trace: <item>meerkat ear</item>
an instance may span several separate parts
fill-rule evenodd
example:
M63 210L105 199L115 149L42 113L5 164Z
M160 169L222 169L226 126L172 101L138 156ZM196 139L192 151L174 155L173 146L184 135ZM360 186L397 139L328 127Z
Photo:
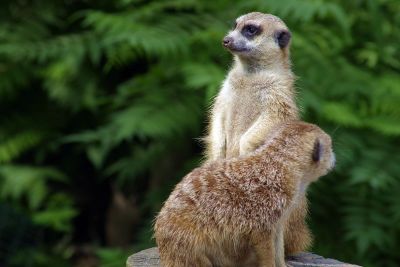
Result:
M291 38L291 33L287 30L280 30L275 33L275 40L281 49L286 47L288 45Z
M319 140L320 139L316 139L315 141L313 150L312 155L312 159L314 162L318 162L320 159L322 155L322 148L323 150L322 145Z
M231 23L231 28L232 30L236 29L237 25L237 21L236 20Z

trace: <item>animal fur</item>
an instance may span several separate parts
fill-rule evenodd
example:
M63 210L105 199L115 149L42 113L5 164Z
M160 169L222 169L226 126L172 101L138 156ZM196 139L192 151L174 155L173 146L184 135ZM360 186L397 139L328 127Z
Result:
M273 128L265 144L254 152L242 157L205 163L184 177L171 194L155 220L155 237L160 253L161 262L164 267L205 266L258 266L262 267L283 266L284 262L275 259L275 233L277 225L282 225L282 221L287 219L296 203L301 199L308 184L325 175L334 163L330 137L315 125L299 122L282 123Z
M224 39L223 44L234 55L234 63L225 80L211 110L208 135L205 139L207 145L206 152L206 160L213 160L231 158L247 154L257 149L269 133L272 127L282 121L299 120L299 113L295 102L294 75L291 70L290 55L289 51L291 35L289 30L281 19L272 15L255 12L238 17L235 26ZM276 239L285 241L276 245L277 254L291 255L307 249L312 244L312 236L305 222L308 211L306 196L303 196L278 234L284 236ZM258 28L257 34L249 37L246 33L250 24Z
M209 134L206 138L207 147L206 154L207 159L211 160L236 157L253 151L263 142L272 126L280 122L299 118L297 107L295 103L294 76L290 68L289 49L289 42L284 48L280 48L275 37L278 32L289 32L285 24L278 18L272 15L255 12L238 17L236 28L225 37L233 40L228 48L234 54L234 63L225 80L220 91L215 100L210 116ZM245 26L250 24L256 24L262 29L261 33L250 40L242 36L241 32ZM235 50L236 46L245 47L250 51L239 52ZM235 40L239 45L235 45Z

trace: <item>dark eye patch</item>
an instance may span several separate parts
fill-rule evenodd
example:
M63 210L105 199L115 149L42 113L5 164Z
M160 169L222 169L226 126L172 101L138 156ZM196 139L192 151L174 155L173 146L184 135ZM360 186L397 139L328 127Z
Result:
M261 28L258 26L251 24L249 24L244 26L241 32L243 36L245 36L247 38L251 38L261 33Z

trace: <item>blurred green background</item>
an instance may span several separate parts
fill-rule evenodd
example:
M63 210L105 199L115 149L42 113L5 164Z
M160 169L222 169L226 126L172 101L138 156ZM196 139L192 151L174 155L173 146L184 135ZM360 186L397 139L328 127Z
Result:
M279 15L293 32L292 57L295 72L297 76L298 100L304 120L316 123L333 136L337 160L336 170L310 188L311 214L309 222L315 236L313 251L326 256L367 266L399 266L400 255L400 1L396 0L279 0L147 1L133 0L97 1L5 0L0 3L0 186L0 266L124 266L127 255L153 245L151 226L152 220L173 187L182 176L201 162L203 148L198 138L204 135L208 109L231 63L231 55L221 47L221 40L237 16L255 10Z

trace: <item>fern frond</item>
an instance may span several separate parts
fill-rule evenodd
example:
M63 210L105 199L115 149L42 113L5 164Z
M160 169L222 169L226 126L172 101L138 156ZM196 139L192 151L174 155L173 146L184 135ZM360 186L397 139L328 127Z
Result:
M76 208L74 208L71 199L67 195L60 193L53 195L49 196L47 203L46 208L35 213L32 218L34 223L50 228L56 231L63 232L67 232L71 231L72 226L71 221L74 217L78 215Z
M36 61L40 63L46 62L50 59L60 57L66 54L72 54L77 56L81 56L85 54L99 54L97 50L102 48L92 43L97 43L96 36L89 32L87 33L66 35L57 37L50 40L31 41L21 42L7 42L0 44L0 56L4 57L11 61ZM90 49L95 49L95 51L90 51Z
M149 147L144 148L138 147L133 148L132 151L131 156L124 158L113 163L106 169L105 174L108 176L117 175L119 184L128 181L132 182L137 177L142 174L149 169L150 165L151 167L154 161L155 163L161 154L162 155L165 151L166 145L160 142L153 144Z
M325 117L330 120L339 124L347 126L359 127L363 125L362 119L358 117L356 112L352 110L349 106L343 104L337 103L326 103L323 110Z
M49 192L45 182L48 180L65 181L66 177L62 173L55 169L51 168L36 167L21 165L2 165L0 168L0 181L1 185L0 190L0 198L5 199L20 200L24 197L26 197L30 208L34 210L40 207Z
M0 163L6 163L10 162L19 156L24 152L38 145L46 136L46 134L38 131L31 131L27 131L21 132L9 137L4 140L0 141Z
M0 96L9 99L16 95L21 88L26 86L34 76L31 72L31 70L25 66L17 64L6 64L2 63L4 64L0 64Z

